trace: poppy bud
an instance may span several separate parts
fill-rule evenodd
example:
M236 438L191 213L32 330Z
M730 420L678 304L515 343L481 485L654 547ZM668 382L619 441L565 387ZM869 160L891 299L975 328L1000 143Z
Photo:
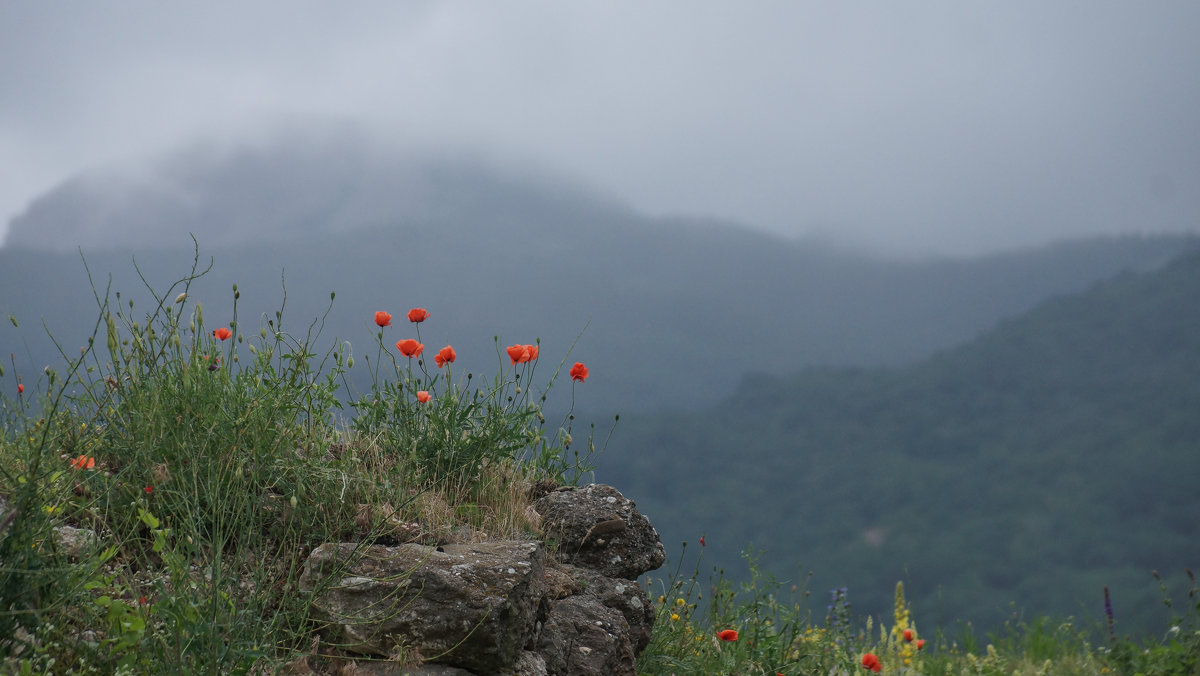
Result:
M181 292L176 298L174 302L176 304L181 303L186 300L187 296L187 292Z

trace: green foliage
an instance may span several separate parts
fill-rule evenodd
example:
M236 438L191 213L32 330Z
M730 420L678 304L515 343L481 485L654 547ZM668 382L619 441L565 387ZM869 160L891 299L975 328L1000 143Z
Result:
M280 309L253 327L239 319L240 290L233 284L229 317L213 329L191 288L204 274L197 253L188 274L161 293L143 278L151 307L143 313L119 293L94 291L99 318L78 357L59 349L68 366L64 374L47 367L37 385L14 363L0 381L28 383L16 399L1 393L4 429L0 442L0 643L0 665L33 673L265 673L310 648L318 626L296 584L308 550L329 541L371 543L391 537L388 523L420 518L433 537L452 526L420 512L419 497L434 492L460 521L503 537L528 526L524 511L533 480L574 481L587 472L586 455L569 456L572 415L549 432L539 408L546 396L530 394L535 361L522 370L502 366L492 385L480 388L428 373L422 363L377 379L369 392L355 397L344 390L354 361L349 340L317 350L324 317L294 332ZM68 541L64 528L80 528L93 535ZM417 389L431 392L429 401L416 400ZM343 400L356 415L342 420ZM379 339L379 354L392 354Z
M1108 674L1195 674L1200 646L1200 608L1195 584L1189 591L1190 607L1161 641L1112 636L1098 641L1070 618L1058 620L1046 616L1008 622L982 640L968 624L955 637L938 630L927 638L916 630L924 619L909 606L902 583L896 585L888 615L864 616L851 615L847 588L833 589L826 608L813 608L809 587L812 576L804 576L802 584L787 584L760 569L756 552L744 553L750 575L744 583L730 582L723 570L714 569L706 581L700 581L700 556L691 575L680 577L682 557L669 578L646 580L656 599L657 622L651 643L638 660L638 674L767 674L786 675L871 673L862 667L868 654L879 661L881 674L923 674L927 676L1096 676ZM729 630L737 631L735 640L721 640L720 634Z

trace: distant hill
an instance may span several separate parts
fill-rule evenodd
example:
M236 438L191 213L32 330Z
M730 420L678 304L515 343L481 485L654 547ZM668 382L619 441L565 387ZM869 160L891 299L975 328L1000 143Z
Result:
M193 289L211 323L229 321L232 283L239 283L241 319L252 324L278 309L286 275L287 315L296 331L324 312L331 290L338 296L325 324L326 337L352 340L358 354L372 354L373 311L425 306L434 314L421 330L426 343L454 343L464 370L495 372L495 334L508 344L543 338L543 378L587 325L571 358L587 361L593 373L577 400L582 419L712 404L733 391L746 372L769 368L781 374L814 365L898 365L960 343L1052 296L1077 291L1123 270L1150 269L1200 243L1195 237L1173 236L1094 239L965 260L890 261L779 237L729 223L646 217L615 201L542 173L471 160L390 149L353 136L292 134L252 145L190 149L136 169L98 170L68 181L40 198L16 221L0 254L0 311L24 321L21 332L0 325L0 349L29 371L39 370L57 356L38 324L39 317L66 344L81 340L96 311L77 248L81 247L101 287L110 273L124 298L146 299L129 260L134 253L148 279L161 289L184 272L192 257L188 231L197 235L204 259L215 258L215 269ZM412 328L400 324L388 330L389 345Z
M1122 274L1078 294L1049 300L972 341L898 368L814 368L792 375L765 353L760 370L720 404L699 412L624 417L615 442L603 461L601 477L635 496L669 545L707 533L706 561L737 571L738 550L750 541L765 551L764 567L795 581L797 562L813 574L813 593L848 585L856 612L888 613L895 581L904 580L915 604L917 624L949 624L958 617L994 628L1017 611L1103 617L1102 586L1112 589L1119 631L1165 631L1168 617L1150 570L1180 578L1184 567L1200 565L1200 275L1200 254L1190 253L1157 271Z

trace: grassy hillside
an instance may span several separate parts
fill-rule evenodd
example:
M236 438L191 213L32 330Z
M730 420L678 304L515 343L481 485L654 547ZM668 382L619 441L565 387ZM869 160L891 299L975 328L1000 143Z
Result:
M600 471L601 477L629 488L669 542L707 537L706 558L733 570L747 540L764 550L763 567L793 579L797 562L814 573L815 589L849 586L856 610L880 613L886 609L868 600L883 598L896 579L908 580L911 598L929 623L967 619L991 628L1020 612L1100 616L1103 586L1111 587L1119 624L1129 631L1162 631L1169 616L1153 602L1160 595L1150 570L1159 569L1172 584L1181 584L1183 568L1200 562L1200 336L1200 255L1187 255L1158 272L1122 275L1078 295L1051 300L974 341L909 366L891 369L811 369L793 377L754 375L723 403L701 413L626 417Z

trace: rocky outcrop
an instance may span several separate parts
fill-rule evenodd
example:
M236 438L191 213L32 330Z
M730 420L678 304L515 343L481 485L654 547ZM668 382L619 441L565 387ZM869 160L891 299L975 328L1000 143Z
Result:
M659 568L665 560L665 550L656 531L645 516L638 512L633 501L626 498L612 486L593 484L580 488L554 491L541 498L533 506L542 517L544 535L555 542L558 556L561 561L592 569L606 576L633 579L645 572Z
M312 594L313 615L326 623L325 641L342 649L422 665L405 669L395 662L392 673L519 674L530 676L634 675L634 658L649 642L655 614L649 598L634 578L663 564L663 545L647 519L636 510L634 503L609 486L593 485L559 490L541 497L533 506L542 519L543 539L497 541L471 544L372 546L344 543L324 544L311 553L300 581L301 588Z

